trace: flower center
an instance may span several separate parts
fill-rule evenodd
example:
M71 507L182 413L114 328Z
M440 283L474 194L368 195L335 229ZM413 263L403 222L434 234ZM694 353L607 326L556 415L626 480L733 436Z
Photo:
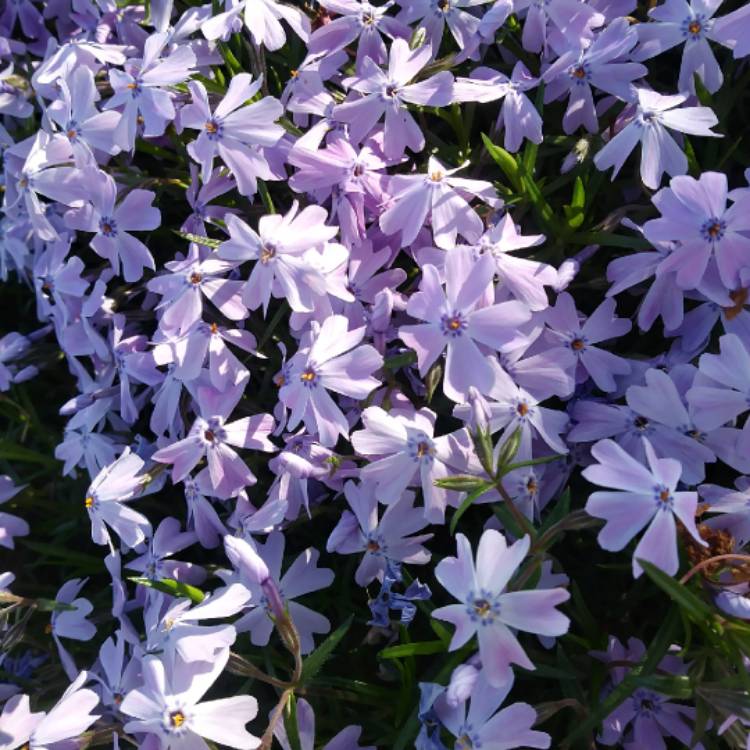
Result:
M366 546L366 550L369 552L377 552L380 550L380 546L377 541L373 540L369 540Z
M189 278L190 282L194 285L196 285L200 284L202 280L202 276L201 274L197 272L193 272L190 276Z
M574 351L582 351L585 347L585 342L580 338L574 338L570 345Z
M695 35L699 34L702 28L701 24L697 21L692 21L688 26L688 30L690 34Z
M633 424L634 424L635 428L639 430L645 430L649 425L649 420L642 416L637 416L634 420Z
M528 404L524 402L520 402L516 408L517 414L522 417L525 417L529 412L529 408Z
M95 501L93 496L89 495L85 499L84 503L86 508L89 509L93 507Z
M215 322L210 324L210 330L211 334L218 334L219 331L218 326Z
M209 442L214 442L216 438L214 431L210 429L206 429L204 432L204 438Z
M300 375L300 379L306 386L310 387L315 384L317 376L316 372L311 367L307 367Z
M176 729L180 729L184 724L186 720L184 714L180 711L175 711L170 714L170 723L172 727Z
M726 223L722 220L716 217L712 217L704 223L701 229L701 234L707 242L716 242L721 240L724 236L726 229Z
M213 118L205 122L204 129L209 139L213 141L217 140L221 137L223 128L220 122Z
M105 216L101 218L99 224L100 232L106 237L115 237L117 234L117 223L114 218Z
M459 312L455 312L451 315L443 315L441 318L441 328L444 335L453 338L460 337L467 326L467 322L463 315Z
M491 604L485 599L479 599L474 602L474 610L480 617L485 618L491 611Z
M437 170L430 173L430 180L434 182L440 182L444 178L444 174L441 170Z
M276 253L276 249L274 245L270 244L264 244L262 247L259 259L262 264L267 264L275 257Z

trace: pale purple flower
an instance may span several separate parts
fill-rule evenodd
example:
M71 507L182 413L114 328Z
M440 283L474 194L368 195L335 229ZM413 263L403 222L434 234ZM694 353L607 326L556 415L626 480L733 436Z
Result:
M515 0L511 4L511 12L520 13L527 9L522 35L523 48L534 53L547 53L550 47L559 55L568 48L571 40L580 40L582 44L589 44L594 35L594 29L602 26L607 18L592 5L578 0L547 0L540 2L533 0ZM503 21L510 12L498 2L498 10Z
M308 18L299 8L272 0L228 0L229 9L204 22L200 28L208 40L228 37L230 33L238 32L242 26L238 15L243 12L244 22L256 45L265 47L270 51L280 50L286 42L286 34L280 21L284 20L303 41L307 42L310 35L310 23Z
M408 103L425 106L444 106L450 104L453 98L453 75L446 70L417 83L410 83L431 60L433 52L428 44L411 51L406 40L397 38L391 45L387 72L383 71L370 58L365 58L360 73L343 81L344 85L361 96L349 99L335 108L333 113L336 120L349 124L349 134L352 141L361 142L371 133L375 125L385 116L383 150L387 158L394 159L401 157L407 147L415 153L424 149L424 135L407 108Z
M443 290L437 269L429 263L423 267L420 291L412 295L407 306L407 314L427 322L416 325L402 325L399 329L399 337L416 352L420 375L424 376L443 351L447 350L443 388L446 396L459 403L465 402L469 387L476 387L482 394L487 394L493 386L494 376L486 354L480 348L480 344L492 352L500 349L516 338L518 326L530 320L531 314L526 305L519 301L510 301L493 304L493 282L495 263L492 256L485 254L477 260L468 248L455 248L447 254L445 262L446 290Z
M187 506L187 520L188 526L193 528L202 547L209 549L218 546L220 540L227 532L214 507L201 490L199 483L189 476L183 480L185 497Z
M352 511L344 511L337 525L331 533L325 549L342 554L365 553L355 573L355 580L358 585L365 586L377 578L381 581L388 561L404 562L410 564L427 564L431 555L422 544L432 538L432 534L413 535L427 525L423 510L413 506L414 494L406 491L401 498L388 506L382 518L378 520L378 502L375 492L375 484L368 482L359 484L349 481L344 486L344 494Z
M281 103L273 97L265 97L246 106L241 105L254 97L261 87L261 80L252 81L252 77L244 72L232 78L225 96L212 113L204 85L198 81L190 82L189 87L193 103L182 108L179 121L185 127L201 131L197 139L188 145L188 151L193 159L201 165L201 178L206 183L212 174L214 161L217 155L223 160L236 180L239 192L249 196L257 192L257 178L272 179L272 174L265 156L259 147L269 147L277 145L285 131L276 122L284 111Z
M203 665L178 661L169 672L159 657L149 656L142 661L142 686L127 693L120 706L120 711L131 718L125 725L125 731L131 733L143 733L156 736L161 748L190 748L203 749L207 747L202 738L239 750L252 750L260 745L260 739L246 731L245 724L257 715L257 701L253 696L243 695L206 701L201 700L224 669L229 657L229 648L220 651L213 659L208 670Z
M597 442L590 451L598 463L585 468L582 473L589 482L618 491L598 491L589 496L585 510L594 517L607 521L597 538L600 546L607 551L620 551L642 530L648 526L633 554L632 567L634 577L639 577L644 571L637 560L646 560L673 576L679 569L676 517L697 543L706 546L695 525L695 516L698 503L697 492L676 491L682 472L681 462L671 458L658 458L648 440L643 439L648 466L644 466L615 442L607 439Z
M77 256L67 258L70 247L70 241L49 242L46 250L40 253L35 259L33 269L34 283L37 293L37 315L42 320L46 317L55 313L55 309L63 311L61 316L63 325L67 324L69 314L66 302L68 297L81 298L90 284L80 276L84 270L84 262Z
M469 101L488 102L504 99L496 123L504 129L504 148L511 152L517 152L525 139L538 144L542 142L542 118L534 105L525 93L538 85L539 80L533 77L523 63L519 61L515 64L510 79L502 73L487 67L476 68L469 78L457 78L454 85L454 100L461 102Z
M432 616L452 623L456 628L449 647L451 651L458 649L476 634L478 638L480 655L490 685L500 687L510 678L511 663L530 670L535 668L513 631L529 632L549 636L563 635L568 631L569 619L557 610L557 606L569 599L569 593L562 588L505 592L506 587L527 555L530 547L529 537L525 536L509 547L504 536L494 529L486 529L482 535L478 546L475 566L470 541L461 533L456 534L458 556L445 558L436 566L435 573L438 580L459 603L438 608L432 612Z
M100 717L90 712L99 704L99 697L91 690L82 687L87 679L87 672L81 672L72 682L54 706L47 712L31 713L28 695L15 695L7 701L0 716L0 737L3 741L3 750L15 750L23 745L31 750L55 750L59 748L76 746L74 742Z
M330 631L330 623L327 618L294 600L298 597L330 586L334 578L334 570L317 567L319 551L310 547L298 555L282 576L281 572L285 541L284 534L276 531L269 534L265 543L257 545L257 553L244 540L228 537L225 540L230 558L239 566L240 580L251 592L249 605L252 609L234 623L238 633L249 632L251 643L256 646L268 645L274 626L271 616L277 617L276 608L286 609L299 634L302 654L310 653L314 648L313 634L323 634ZM276 603L270 596L272 592L280 598Z
M27 536L30 530L28 524L22 519L14 515L0 511L0 547L4 547L8 549L14 549L14 536ZM27 485L15 485L11 477L4 475L0 475L0 505L11 499Z
M545 102L552 101L567 92L569 97L567 110L563 118L563 131L568 134L572 133L582 125L591 133L598 131L598 122L593 96L592 87L610 94L624 101L632 101L635 97L633 81L646 75L646 66L628 61L630 52L637 42L637 31L622 17L613 22L597 35L591 45L570 50L559 57L545 72L542 77L548 84L545 94Z
M247 310L241 300L242 281L222 278L234 267L233 263L213 257L201 259L196 245L192 244L186 259L166 262L165 267L170 273L156 276L146 284L149 290L161 295L162 299L157 309L161 309L160 327L183 334L200 319L203 313L202 297L206 297L217 307L222 314L231 320L241 320L248 316Z
M285 215L274 214L261 217L257 233L242 220L231 215L226 218L230 239L222 243L218 251L218 257L233 261L256 260L243 292L243 302L252 310L262 306L265 315L271 296L286 298L293 311L308 312L314 308L314 295L325 293L325 281L307 254L325 252L326 243L335 236L337 229L325 224L327 213L321 206L308 206L298 213L298 204L296 200Z
M411 25L415 28L424 28L434 56L438 56L446 25L459 48L461 57L476 57L481 38L479 34L480 18L470 13L472 9L492 1L490 0L399 0L402 9L398 16L399 20Z
M285 365L279 398L291 412L288 424L288 429L293 429L303 420L310 432L317 432L322 446L333 446L339 435L347 439L349 432L349 425L343 413L330 395L329 390L357 400L364 400L381 382L371 375L382 366L383 358L370 344L361 344L365 334L365 327L349 330L347 317L339 315L332 315L326 319L309 344L301 348Z
M611 392L617 389L615 377L630 374L631 366L625 359L596 346L600 342L622 336L631 330L631 322L626 318L618 318L615 314L615 301L611 298L607 299L582 323L573 298L567 293L563 293L558 296L555 306L550 308L545 315L545 320L550 329L547 334L549 340L559 344L573 352L578 361L577 376L578 382L584 382L589 376L602 391Z
M667 130L674 130L692 135L722 137L709 129L717 124L718 120L710 108L700 106L676 108L687 100L687 95L664 96L647 89L637 88L638 105L632 120L610 140L594 157L594 162L598 169L606 171L610 167L614 167L612 179L616 177L628 157L637 144L641 144L640 176L645 185L652 189L657 189L665 172L671 176L686 174L688 165L687 158Z
M430 155L426 174L397 175L391 179L392 203L380 216L379 223L381 230L389 236L400 232L400 247L413 243L430 214L434 243L446 251L454 246L459 235L469 242L477 242L484 228L481 218L469 205L464 195L477 197L496 209L503 205L490 182L452 176L464 166L448 170L434 157Z
M99 112L95 105L98 95L91 70L85 66L73 68L67 79L59 79L61 98L51 103L47 110L49 117L58 125L65 136L70 142L77 168L96 165L95 151L105 154L117 154L120 150L120 146L115 140L115 133L122 115L114 110Z
M438 718L445 727L456 739L455 748L504 748L550 748L551 738L547 733L531 730L538 718L535 709L527 703L514 703L502 709L500 707L512 688L513 682L512 676L501 686L492 685L486 669L482 669L479 673L473 685L467 708L466 699L451 705L450 689L436 701L434 707Z
M198 387L197 404L200 414L196 419L187 437L156 451L153 456L154 461L172 464L172 482L178 482L183 480L202 458L206 457L212 485L218 497L230 497L246 486L257 483L257 479L237 453L231 446L267 452L273 452L277 450L268 438L274 427L273 417L267 414L258 414L230 422L226 421L242 396L245 386L244 381L222 393L205 386Z
M151 205L155 198L155 193L149 190L133 189L117 204L117 185L111 176L93 167L82 172L86 176L81 179L81 191L88 201L80 208L74 208L65 214L66 225L76 230L95 233L89 244L97 254L109 261L115 273L123 275L126 282L138 281L143 275L144 268L155 269L154 258L144 243L129 232L155 229L161 225L161 212Z
M687 393L687 397L693 417L700 428L708 430L717 428L750 410L750 353L739 337L734 334L726 334L720 338L720 354L703 354L699 361L700 376Z
M191 531L182 532L180 521L174 517L168 516L161 521L148 542L144 553L126 563L125 567L132 570L139 571L144 578L154 581L164 578L168 578L181 581L195 585L200 585L206 577L205 571L201 566L188 562L170 559L172 555L194 544L197 540L196 534Z
M652 242L671 242L676 243L668 257L661 263L657 272L659 275L674 271L677 285L683 289L694 289L701 283L711 257L715 258L721 280L730 291L743 286L743 277L750 269L750 237L746 236L750 228L750 194L739 191L728 194L727 175L717 172L704 172L698 179L685 175L672 178L669 187L661 189L651 200L663 216L645 223L643 229L646 238ZM735 202L727 208L727 198Z
M300 750L314 750L315 744L315 717L312 707L303 697L296 699L296 712L297 732ZM359 725L349 725L335 735L331 740L321 747L321 750L376 750L375 746L360 746L359 741L362 730ZM291 750L284 722L277 722L274 728L274 736L284 750Z
M549 303L545 286L554 286L557 279L557 272L552 265L525 258L520 258L509 254L525 248L538 246L546 240L545 235L521 235L509 213L505 213L503 217L480 237L475 246L482 252L490 254L495 258L496 272L500 278L500 289L505 288L517 299L524 303L534 312L546 309Z
M184 81L190 76L196 63L195 54L188 45L177 47L166 57L161 57L170 37L165 33L155 33L148 37L144 46L142 59L128 61L123 70L112 68L109 73L110 82L115 94L105 105L105 109L122 108L122 116L114 136L118 144L124 150L133 150L141 121L144 137L157 137L163 134L168 123L174 121L175 113L173 95L167 88Z
M703 0L667 0L648 11L652 22L636 24L639 44L633 55L634 59L642 61L647 60L679 45L684 45L682 55L678 83L679 92L694 92L693 76L697 74L708 91L713 94L722 86L723 74L709 43L708 39L729 45L724 34L718 34L713 16L721 4L722 0L707 2Z
M104 467L95 478L87 490L84 505L91 521L91 535L94 542L103 545L112 543L106 527L112 528L127 547L132 548L144 541L151 533L151 526L147 518L123 503L143 494L146 488L146 476L144 472L144 461L127 447L113 463Z
M211 201L235 188L235 181L230 177L223 174L220 168L215 169L207 181L202 184L199 178L199 170L196 164L191 163L189 167L191 178L190 186L185 194L186 199L192 209L192 213L185 221L180 228L182 232L190 233L202 236L207 236L206 221L214 225L218 219L223 221L226 213L236 213L237 209L220 206L207 205Z
M451 475L450 468L465 465L470 443L466 431L435 437L434 433L436 414L425 407L410 415L398 412L390 414L378 406L365 408L362 414L364 429L353 433L350 440L357 453L372 459L361 471L362 480L376 482L376 498L388 505L401 499L407 487L413 484L422 485L425 517L431 522L442 523L450 492L434 485L434 481Z
M404 22L386 14L393 4L393 0L376 7L365 0L322 0L320 5L328 11L337 14L332 20L316 29L311 35L308 46L308 54L315 55L323 53L330 54L339 51L356 41L356 70L362 72L365 59L369 58L378 65L384 65L388 59L386 46L382 37L409 39L411 30Z

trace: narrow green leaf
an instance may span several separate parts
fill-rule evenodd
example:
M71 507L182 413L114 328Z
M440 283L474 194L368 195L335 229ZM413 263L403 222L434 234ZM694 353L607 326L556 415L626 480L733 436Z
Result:
M324 640L318 648L314 651L304 660L299 684L302 686L309 684L322 668L325 663L332 655L335 649L346 634L352 623L354 615L352 615L330 635Z
M476 499L489 490L494 486L492 482L485 481L469 493L453 515L450 524L450 534L454 535L459 520L473 503Z
M550 463L558 460L562 457L559 455L549 455L551 456L546 456L510 464L503 467L500 471L500 475L503 476L510 472L523 467L539 465Z
M417 357L414 351L409 350L389 357L384 360L383 367L390 370L396 370L414 363L417 361Z
M520 446L522 432L519 426L506 440L501 447L499 452L497 464L497 473L501 476L507 473L507 466L513 459L517 453Z
M6 440L0 441L0 458L12 461L40 464L51 467L58 467L58 461L52 457Z
M447 650L445 642L439 640L437 641L430 641L401 644L383 649L378 654L378 659L391 659L408 657L420 655L431 655L445 652Z
M585 213L586 196L583 182L580 176L577 176L574 181L572 197L570 204L563 207L568 225L571 229L577 229L582 225Z
M221 240L214 239L203 236L183 232L176 230L172 230L175 234L188 241L213 249L218 248L221 244Z
M154 589L178 598L186 598L196 604L200 604L205 598L205 594L198 588L173 579L166 578L158 580L153 580L142 577L128 577L129 580L139 585Z
M489 154L498 165L506 176L514 188L519 192L523 191L521 177L517 161L511 154L501 147L494 145L489 137L482 133L482 140Z
M290 750L301 750L301 740L300 742L296 705L296 700L294 694L290 694L283 717L284 725Z
M457 491L463 491L472 492L478 489L486 488L487 485L492 486L492 484L481 478L471 475L455 475L453 476L434 480L433 484L438 487L445 489Z
M697 622L703 623L713 618L714 610L688 589L686 585L680 583L651 563L640 559L636 561L641 565L648 577L687 613Z

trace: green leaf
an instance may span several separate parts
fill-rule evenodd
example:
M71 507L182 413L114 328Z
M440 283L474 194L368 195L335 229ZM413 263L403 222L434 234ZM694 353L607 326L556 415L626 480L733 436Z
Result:
M440 639L436 641L430 641L401 644L383 649L378 654L378 659L390 659L401 658L419 655L431 655L441 653L447 651L446 643Z
M335 649L346 634L352 623L354 616L353 614L330 635L323 641L321 645L306 658L303 663L299 685L302 686L309 684L322 668L325 663L332 655Z
M301 740L300 742L296 705L296 700L293 692L289 697L283 717L284 725L290 750L301 750Z
M265 209L268 214L275 214L276 210L268 189L268 187L265 181L261 179L257 179L258 191Z
M494 486L492 482L488 481L484 481L483 483L475 487L467 496L453 515L450 524L450 534L454 535L459 520L473 503L479 497Z
M653 564L647 561L639 559L637 561L651 580L685 611L693 620L699 623L703 623L714 618L714 610L701 599L691 592L686 585L680 583Z
M497 464L497 473L501 476L507 473L507 466L513 459L517 453L520 446L522 432L520 426L508 437L501 447L499 452Z
M182 582L167 578L157 580L153 580L143 577L130 577L127 579L139 585L146 586L178 598L186 598L195 604L200 604L205 598L205 594L198 588Z
M221 244L221 240L214 239L203 236L190 233L187 233L176 230L171 230L177 235L183 239L213 249L218 248Z
M550 463L558 460L562 457L559 455L550 455L506 465L500 469L500 476L504 476L510 472L520 468Z
M492 486L492 484L481 478L471 475L457 475L434 480L433 484L438 487L445 489L456 491L462 491L473 492L478 489L485 487L487 485Z
M58 467L58 461L52 457L6 440L0 441L0 459L29 463L34 463L52 467Z
M576 229L582 225L584 219L586 198L585 190L583 182L580 176L577 176L574 182L571 203L563 207L568 226L572 229Z
M409 350L389 357L384 360L383 367L390 370L396 370L414 363L417 361L417 357L414 351Z
M425 380L425 386L426 392L425 397L428 404L431 402L433 395L443 376L443 370L441 362L437 361L432 366L427 373Z
M486 149L495 162L498 164L514 188L519 192L523 192L520 170L516 160L511 154L501 147L494 145L487 135L482 132L481 136Z

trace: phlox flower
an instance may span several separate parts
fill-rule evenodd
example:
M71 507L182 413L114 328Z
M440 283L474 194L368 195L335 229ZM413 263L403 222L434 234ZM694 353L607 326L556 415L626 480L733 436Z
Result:
M23 746L33 750L53 750L57 748L73 746L75 742L100 716L90 713L99 703L99 698L95 692L82 686L87 681L87 672L81 672L71 683L56 704L47 712L31 713L28 695L15 695L8 699L0 716L0 737L6 750L15 750Z
M658 275L674 271L677 285L683 289L694 289L701 283L711 258L715 258L721 280L728 290L733 290L742 286L742 276L750 267L750 192L736 191L729 195L726 175L718 172L705 172L697 179L686 175L673 177L669 186L657 192L651 200L663 216L645 223L643 229L646 238L652 242L669 242L676 243L672 251L659 266ZM727 199L735 201L727 208Z
M379 223L381 230L389 236L400 232L400 247L408 246L414 241L422 228L428 215L430 215L434 242L440 248L447 250L454 247L458 234L469 242L476 242L482 234L484 227L482 220L470 206L463 195L475 196L497 209L502 204L491 183L486 181L460 178L453 175L463 167L448 170L434 157L430 155L426 174L397 175L391 179L392 203L380 216Z
M612 180L616 177L629 155L640 141L641 147L640 175L645 185L652 189L657 189L665 172L671 176L686 174L688 165L687 158L667 130L674 130L692 135L722 137L710 129L719 122L710 107L678 107L688 99L687 95L664 96L647 89L637 88L638 104L632 120L610 140L594 157L594 162L598 169L606 171L609 167L614 166Z
M267 160L259 148L275 146L284 134L283 128L275 123L284 111L281 103L273 97L266 97L245 106L245 102L253 98L260 89L262 80L253 81L249 74L241 73L232 78L225 95L212 113L205 86L200 81L192 81L188 85L193 101L179 112L182 126L200 131L198 138L187 146L191 157L201 165L201 178L205 183L209 180L213 170L214 159L218 155L225 163L236 180L239 193L250 196L257 192L257 178L272 179Z
M495 70L485 67L476 68L469 78L457 78L454 85L454 100L462 102L469 101L488 102L503 99L497 122L504 130L504 148L513 153L518 152L525 138L536 144L542 143L542 118L537 109L525 93L538 85L539 80L533 77L523 63L519 61L515 64L510 78Z
M144 268L155 269L154 259L146 245L129 232L134 231L154 230L161 225L161 212L151 205L155 198L155 193L149 190L133 189L117 204L117 185L110 175L94 168L84 170L81 182L81 189L87 200L82 207L70 210L65 217L66 225L76 230L95 233L89 244L97 254L109 261L115 273L119 274L121 266L124 279L129 282L137 281L142 277Z
M196 245L192 245L186 259L167 262L164 267L170 272L151 278L147 284L149 290L161 295L162 299L157 309L161 309L160 326L165 330L173 330L182 335L201 318L203 311L202 297L206 296L229 320L241 320L247 317L247 310L241 300L242 281L224 279L223 276L234 267L233 263L213 257L201 259Z
M631 320L615 317L615 301L611 298L605 300L582 324L573 299L568 293L563 293L558 296L555 306L550 308L545 315L545 321L549 327L548 338L573 352L578 361L578 381L583 383L589 376L601 390L609 392L616 390L615 376L629 375L631 369L630 364L625 359L594 345L603 341L625 335L631 328Z
M387 49L382 37L409 39L412 30L401 20L386 14L393 4L392 0L378 6L372 5L366 0L322 0L320 4L328 11L337 15L332 20L316 29L311 35L308 46L308 54L315 55L323 53L330 54L343 49L356 41L356 69L358 73L362 72L365 59L369 58L378 65L384 65L388 58Z
M147 518L140 513L122 504L144 493L146 489L146 478L143 473L144 461L127 446L120 456L113 462L102 469L93 480L86 493L84 504L90 520L92 540L97 544L112 544L107 526L113 529L125 545L130 548L135 547L151 534L151 526Z
M666 739L674 738L682 745L700 750L704 748L702 743L693 743L693 729L691 725L697 715L694 708L674 702L667 696L647 688L639 687L603 720L601 733L597 738L598 742L606 746L618 745L628 750L636 750L640 748L658 750L667 747ZM610 636L606 652L591 652L592 656L606 663L612 662L637 664L643 660L646 654L645 644L637 638L629 638L625 647L615 636ZM668 675L673 674L684 675L688 669L676 656L669 654L658 665L659 673ZM621 683L631 670L627 667L610 665L608 669L610 681L606 688L613 688Z
M630 52L637 42L637 32L625 18L616 20L599 33L590 45L571 50L561 55L545 72L542 77L549 85L545 92L545 102L550 102L567 92L569 97L567 110L563 118L563 131L569 135L582 125L590 132L596 132L598 128L597 116L593 98L592 87L610 94L624 101L632 101L635 97L633 81L646 75L646 66L628 61Z
M225 537L225 544L229 558L239 569L239 579L251 594L248 605L251 609L234 623L238 633L249 632L251 643L256 646L264 646L268 644L274 625L272 618L278 616L277 609L286 610L299 634L302 654L310 653L314 648L313 634L323 634L330 631L330 623L327 618L294 600L298 597L330 586L334 578L334 570L318 567L319 550L310 548L300 553L282 576L281 572L285 541L283 533L274 530L268 536L264 544L257 544L257 551L241 538Z
M333 446L339 436L348 437L350 424L328 391L332 391L359 400L365 399L381 382L371 375L382 366L383 358L370 344L360 345L366 331L364 327L349 330L347 317L333 314L325 320L308 345L302 347L286 364L283 370L279 398L291 412L287 427L293 430L303 420L310 432L317 432L322 446Z
M422 486L425 518L431 522L442 523L449 494L445 489L435 486L434 480L450 476L450 467L465 465L468 448L468 435L463 444L456 434L434 437L436 414L425 407L410 415L396 412L390 414L377 405L365 409L362 414L364 429L353 433L350 441L358 454L372 459L361 471L361 478L366 481L373 481L377 486L375 496L384 504L399 502L408 486L414 483Z
M429 600L432 595L430 588L415 578L402 592L394 591L394 585L402 583L401 563L388 560L385 569L378 594L367 602L372 614L372 619L368 621L368 625L384 628L392 628L391 611L399 612L399 623L405 626L411 623L416 615L417 609L415 602Z
M65 638L85 642L90 641L96 633L96 626L87 618L93 611L93 605L90 600L78 595L89 579L72 579L65 582L56 593L53 600L68 607L53 611L48 625L45 632L50 634L57 648L58 653L64 672L71 681L79 673L73 659L63 645L60 639Z
M296 719L300 750L314 750L315 744L315 717L312 707L304 698L298 698L296 702ZM351 725L346 727L335 735L331 740L321 747L321 750L376 750L375 746L361 746L358 741L362 731L361 726ZM277 722L274 728L274 736L284 750L291 750L284 722Z
M232 33L237 32L241 29L240 13L243 13L244 22L256 45L263 46L270 51L280 50L286 42L286 34L280 21L285 21L290 27L304 42L308 41L310 34L310 23L308 18L299 8L272 0L227 0L228 10L214 16L203 23L200 29L208 40L215 40L219 38L226 38Z
M562 54L570 44L570 40L580 40L584 44L590 43L596 29L605 23L606 17L591 4L574 0L547 0L542 3L531 0L514 0L510 5L513 13L521 13L527 10L522 35L522 42L524 49L536 53L547 53L550 48L558 54ZM502 9L500 17L509 15L508 11ZM503 3L496 3L501 9Z
M449 692L444 693L436 700L434 707L438 719L456 739L455 748L521 748L549 748L552 740L547 733L531 730L537 719L537 714L533 707L526 703L515 703L500 709L513 684L512 676L501 686L493 685L487 675L487 669L482 669L474 682L469 701L462 700L451 706Z
M446 287L444 291L436 268L430 264L423 266L420 291L410 297L406 312L413 317L427 322L415 325L404 325L399 328L399 337L416 352L420 375L424 376L443 351L447 350L443 390L450 399L460 403L465 401L469 388L473 386L486 395L494 384L493 372L486 356L478 346L483 345L493 351L500 349L517 337L517 327L531 318L530 310L521 301L508 301L497 304L487 304L493 297L494 258L486 253L477 260L468 248L456 248L447 254L445 262Z
M205 750L209 747L203 738L239 750L252 750L260 745L260 739L245 731L245 724L257 715L257 700L249 694L207 701L201 700L224 669L229 657L229 648L219 652L210 663L208 671L203 663L177 661L169 672L159 657L147 656L142 663L143 686L127 692L120 706L120 711L131 719L125 725L125 732L155 735L158 739L161 750Z
M112 155L120 152L120 146L115 140L115 134L122 115L114 110L99 112L94 104L98 97L92 71L84 65L73 69L66 80L61 78L58 83L60 87L61 97L50 104L47 110L48 116L60 127L62 132L70 142L76 166L80 168L97 165L94 151Z
M333 113L335 120L349 124L349 134L352 141L361 142L371 133L375 125L385 115L383 149L386 158L396 159L402 156L407 147L415 153L424 149L424 136L407 107L408 103L425 106L444 106L452 102L453 94L453 76L449 71L443 71L417 83L410 83L432 58L432 49L428 44L411 51L406 40L398 38L391 45L387 72L383 71L369 58L365 58L361 72L343 82L346 87L362 95L358 98L351 98L335 107Z
M190 76L196 63L195 54L188 45L179 46L166 57L161 57L170 37L165 33L154 33L145 41L142 59L127 61L124 71L113 67L108 74L114 94L103 107L108 110L122 107L122 114L115 135L116 141L121 148L129 151L133 149L140 122L144 137L157 137L163 134L168 123L174 120L175 114L173 94L166 88L184 81Z
M314 295L325 293L325 281L306 255L311 252L325 252L327 242L337 234L337 228L326 225L327 213L321 206L308 206L299 212L296 200L285 215L276 214L261 216L257 233L240 219L230 214L226 220L230 238L219 246L218 257L233 261L256 260L243 292L243 301L252 310L262 306L265 315L272 296L286 298L293 311L308 312L314 308Z
M718 19L713 18L723 0L708 2L701 0L664 0L666 1L650 9L648 14L652 22L636 24L639 44L632 57L637 60L645 61L679 45L683 45L678 84L679 92L694 93L694 77L696 73L708 91L713 94L721 87L723 80L722 71L709 44L709 40L732 46L728 37L732 36L725 26L717 27Z
M674 575L679 569L676 517L699 545L706 546L695 525L695 517L698 501L697 492L676 491L683 470L680 462L671 458L658 458L648 440L643 439L648 467L643 465L611 439L599 441L590 450L597 463L585 468L582 473L589 482L617 491L599 491L592 494L586 503L586 511L594 517L603 519L607 522L598 535L598 542L603 549L610 551L621 551L635 535L648 526L633 554L632 567L634 577L639 577L644 571L637 560L643 559L657 566L670 575Z
M0 511L0 547L4 547L8 549L14 549L14 536L27 536L30 530L28 524L22 519L14 515ZM0 475L0 505L11 499L23 489L25 485L16 486L11 478L6 475Z
M213 489L217 496L223 498L229 497L245 487L256 483L257 479L237 453L231 446L273 453L277 449L267 437L273 432L274 421L270 414L258 414L229 422L227 420L242 396L246 382L242 382L222 393L206 386L199 386L197 392L197 405L200 413L186 437L155 452L152 459L158 462L172 464L172 482L182 481L203 457L208 461L208 471Z
M388 561L404 562L411 564L426 564L430 559L430 554L422 544L434 536L430 534L413 535L427 525L422 509L413 507L414 493L406 492L402 498L388 506L382 518L378 520L378 501L376 497L374 483L357 484L349 480L344 486L344 494L352 511L344 511L337 525L331 533L326 546L328 551L349 554L365 552L355 574L355 580L358 585L365 586L376 578L382 579Z
M435 573L437 579L459 603L437 608L432 613L432 617L452 623L456 628L448 650L457 650L476 634L478 638L480 657L491 686L500 687L512 678L510 664L516 664L532 671L534 666L513 631L529 632L549 636L559 636L567 632L570 620L555 608L569 599L569 593L563 588L542 590L504 591L528 553L530 545L529 537L525 536L509 546L501 533L493 529L486 529L480 538L475 565L469 540L461 533L456 534L458 557L446 557L436 566Z

